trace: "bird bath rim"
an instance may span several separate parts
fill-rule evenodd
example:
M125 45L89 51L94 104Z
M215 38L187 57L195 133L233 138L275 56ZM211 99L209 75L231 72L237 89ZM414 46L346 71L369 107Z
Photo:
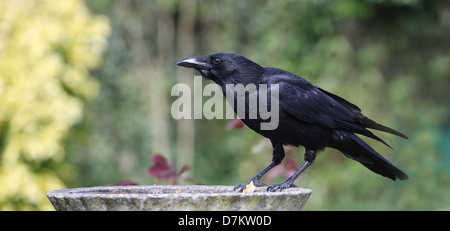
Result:
M286 189L280 192L267 192L267 187L256 188L255 192L249 193L240 193L233 190L233 186L227 186L217 185L213 186L201 185L138 185L134 186L102 186L77 188L48 191L47 196L52 203L56 210L300 210L304 205L312 192L310 189L300 188L294 188Z

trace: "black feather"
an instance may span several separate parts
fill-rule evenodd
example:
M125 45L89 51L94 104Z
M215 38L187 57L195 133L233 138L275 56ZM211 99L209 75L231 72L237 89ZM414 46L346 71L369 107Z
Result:
M393 180L399 179L404 180L408 179L407 174L403 172L382 156L357 136L351 133L347 132L340 131L336 131L334 137L335 145L330 145L334 148L342 152L346 157L350 158L359 162L374 172L389 178Z
M368 128L386 132L392 134L396 135L405 139L408 139L408 137L402 133L386 126L380 124L363 115L361 112L361 109L357 106L338 96L319 88L319 90L335 100L348 109L352 111L357 120L363 125Z

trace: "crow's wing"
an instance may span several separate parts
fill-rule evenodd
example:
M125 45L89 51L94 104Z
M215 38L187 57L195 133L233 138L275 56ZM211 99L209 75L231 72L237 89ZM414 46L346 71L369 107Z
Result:
M368 128L375 129L381 131L387 132L401 137L405 139L408 139L408 137L402 133L393 129L378 123L365 116L361 113L361 109L357 106L338 96L324 90L320 88L318 88L319 90L339 103L345 107L352 112L358 121L363 125Z
M368 130L359 121L356 116L354 111L359 111L357 106L352 104L353 111L349 109L350 105L344 105L323 92L313 84L305 84L304 79L300 82L291 79L287 80L285 79L279 82L278 80L280 96L280 110L283 110L295 118L304 122L318 125L327 128L341 130L361 134L379 141L390 147L388 144Z

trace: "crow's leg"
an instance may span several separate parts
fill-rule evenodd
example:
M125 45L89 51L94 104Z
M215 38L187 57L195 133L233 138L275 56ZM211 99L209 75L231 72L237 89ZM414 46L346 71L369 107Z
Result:
M267 188L267 191L274 192L278 190L282 190L287 188L296 187L293 183L300 175L303 171L307 169L310 165L312 165L316 157L316 152L315 150L307 149L304 156L305 162L296 172L283 183L275 185L272 185Z
M283 159L285 155L283 147L281 143L277 143L272 141L273 149L273 158L271 163L265 168L255 176L250 179L246 184L239 184L235 185L234 190L239 189L239 192L242 192L246 187L249 183L253 181L253 184L258 187L268 186L267 184L260 181L258 180L271 169L276 166L280 164Z

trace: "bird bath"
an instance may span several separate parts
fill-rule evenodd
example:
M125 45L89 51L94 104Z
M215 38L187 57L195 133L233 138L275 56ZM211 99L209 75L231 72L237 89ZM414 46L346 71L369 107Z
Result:
M253 193L241 193L233 191L233 186L180 185L151 185L147 186L101 186L95 187L66 189L51 191L46 195L57 211L66 211L70 210L83 211L129 210L146 211L184 211L193 210L214 211L212 210L253 211L257 210L261 211L274 210L297 211L302 209L309 197L312 191L304 188L292 188L286 189L280 192L267 192L267 187L257 188Z

